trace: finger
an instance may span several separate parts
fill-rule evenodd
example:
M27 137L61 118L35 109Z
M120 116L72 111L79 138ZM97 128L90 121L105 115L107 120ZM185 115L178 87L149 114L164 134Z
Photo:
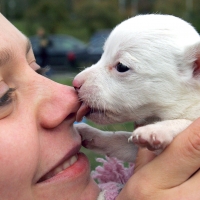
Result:
M135 173L144 166L156 157L155 153L152 152L145 148L139 148L135 163L134 172Z
M188 198L185 199L189 199L189 198L194 200L197 199L199 200L200 196L199 184L200 176L200 170L198 170L187 182L183 184L182 189L183 187L183 191L186 191L185 194ZM193 199L192 196L192 195L195 195Z
M169 147L159 156L143 167L137 174L138 176L141 174L146 177L144 179L150 180L153 188L156 184L158 188L169 188L174 187L182 183L188 179L195 171L197 171L200 165L200 118L193 123L184 131L176 137Z
M200 178L200 171L198 170L191 178L182 184L177 187L172 188L162 191L161 195L165 197L165 199L176 200L178 196L178 199L186 199L199 200L200 198L199 182Z

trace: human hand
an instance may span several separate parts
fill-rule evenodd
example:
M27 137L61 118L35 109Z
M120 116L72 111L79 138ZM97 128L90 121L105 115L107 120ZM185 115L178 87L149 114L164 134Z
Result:
M119 195L118 194L117 200L142 200L162 200L175 200L179 199L196 200L200 200L200 189L199 191L200 175L199 169L200 165L200 117L191 125L174 139L174 140L166 149L163 153L156 157L153 153L147 150L143 149L139 151L138 156L136 163L136 168L133 176L129 180Z

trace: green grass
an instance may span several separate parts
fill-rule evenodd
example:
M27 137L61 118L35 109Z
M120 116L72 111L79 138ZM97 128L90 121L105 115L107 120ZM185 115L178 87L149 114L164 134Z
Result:
M93 121L86 120L86 123L96 128L107 131L128 131L132 132L134 128L134 127L133 123L129 123L117 124L102 126L103 125L98 125L92 122ZM51 79L57 82L68 85L71 85L74 77L76 73L69 73L71 74L60 75L56 75L51 77ZM93 170L100 164L96 162L96 158L102 157L104 156L95 153L90 150L86 149L83 146L81 150L81 151L85 153L89 159L91 164L91 169Z
M72 83L73 79L78 72L72 72L68 73L64 72L65 73L56 74L51 76L50 78L56 82L66 85L72 86Z

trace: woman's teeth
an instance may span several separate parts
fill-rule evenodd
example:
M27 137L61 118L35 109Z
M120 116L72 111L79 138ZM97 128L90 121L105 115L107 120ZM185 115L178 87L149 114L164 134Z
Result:
M57 167L49 172L44 176L41 178L39 182L44 181L48 179L49 179L57 174L62 173L62 171L66 169L72 165L77 161L77 155L72 156L70 159L69 159L65 161Z

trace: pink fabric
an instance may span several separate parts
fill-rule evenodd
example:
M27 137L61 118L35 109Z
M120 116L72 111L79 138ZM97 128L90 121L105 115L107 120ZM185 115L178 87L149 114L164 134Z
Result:
M113 158L105 157L105 159L101 158L97 158L96 161L102 163L102 166L100 166L96 167L95 171L92 172L92 176L98 183L101 190L104 191L105 196L106 200L114 200L121 190L130 177L133 173L134 168L134 164L129 164L128 167L125 167L123 162L117 159L118 158Z

